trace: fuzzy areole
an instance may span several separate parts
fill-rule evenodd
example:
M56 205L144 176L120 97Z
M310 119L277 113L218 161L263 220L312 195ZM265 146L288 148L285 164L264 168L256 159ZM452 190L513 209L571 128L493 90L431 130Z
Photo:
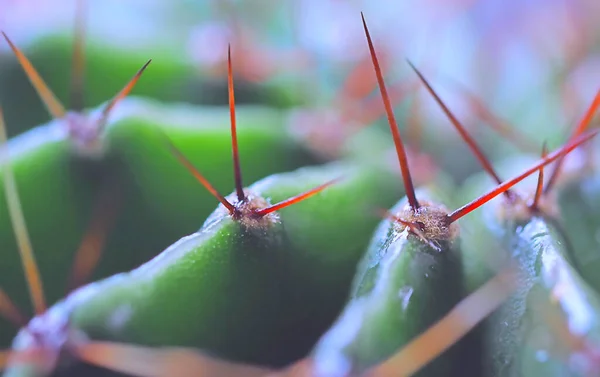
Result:
M450 222L449 213L448 209L442 205L428 201L419 201L420 206L416 210L408 204L396 215L401 219L417 226L421 234L417 235L428 241L452 241L456 240L459 234L459 228L457 224ZM398 224L402 229L406 229L406 225Z
M242 201L238 200L237 194L235 192L224 198L235 207L235 212L231 213L222 203L218 207L216 213L220 218L230 216L234 221L238 222L250 231L257 232L265 232L275 225L279 224L281 220L277 211L262 215L257 212L270 206L268 200L246 189L244 191L245 197Z
M94 160L100 160L105 156L108 148L102 132L101 120L92 114L84 114L76 112L67 112L65 119L65 126L69 135L72 147L77 156Z

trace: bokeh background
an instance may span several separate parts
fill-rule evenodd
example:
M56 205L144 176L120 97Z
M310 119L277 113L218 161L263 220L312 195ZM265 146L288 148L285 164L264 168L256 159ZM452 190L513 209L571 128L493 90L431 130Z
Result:
M101 62L92 55L87 56L86 65L101 64L105 66L126 53L139 52L138 66L151 57L156 65L163 59L176 60L197 70L197 76L224 79L227 44L232 43L237 75L256 83L255 88L283 81L295 100L281 106L330 106L350 72L368 52L359 13L364 12L378 49L387 59L385 74L388 83L408 82L417 78L406 63L408 58L419 67L462 122L474 132L486 134L481 140L496 158L511 152L510 143L495 143L498 136L486 129L463 89L476 96L496 115L538 147L546 140L552 149L563 142L569 130L581 115L597 89L600 77L600 2L593 0L424 0L420 1L262 0L167 1L149 0L89 0L85 8L86 49L96 45L110 46ZM29 54L53 48L43 40L53 35L73 38L76 0L1 0L0 5L0 27ZM6 111L11 135L48 120L48 116L16 62L6 43L0 43L0 98ZM409 115L419 119L424 134L459 142L458 136L423 88L411 94L420 104ZM70 64L64 47L62 60L55 56L40 57L37 66L60 98L67 102ZM206 86L192 90L181 87L179 101L198 103L227 103L223 88ZM478 165L467 153L463 161L455 154L450 167L457 177L467 176ZM86 106L96 106L110 97L87 96ZM86 71L88 85L102 85L103 77L94 82L92 67ZM427 152L437 153L443 163L444 148L433 148ZM152 66L144 80L152 81ZM252 103L253 90L245 98ZM385 126L385 116L378 121Z
M71 83L73 40L84 36L84 87L76 98L83 99L86 108L95 108L112 97L149 58L154 61L133 91L165 102L227 105L226 60L229 43L233 53L237 103L260 103L292 112L307 109L346 111L346 121L365 115L351 112L350 92L376 104L368 126L388 129L374 77L360 15L363 11L383 65L385 78L390 88L410 88L394 106L401 130L410 144L433 156L442 169L459 182L482 169L407 63L407 59L418 67L456 115L473 134L494 163L525 150L539 154L544 143L552 150L563 144L597 92L600 82L600 0L245 0L101 0L84 1L70 0L0 0L0 28L24 51L62 102L72 107ZM51 119L6 42L0 38L0 101L11 138ZM296 131L331 128L331 139L325 139L325 148L334 143L338 128L324 117L285 117L286 121L305 120L304 124L296 124ZM82 9L83 28L76 32L77 9ZM498 127L513 136L513 143L502 140ZM393 154L389 163L398 166Z

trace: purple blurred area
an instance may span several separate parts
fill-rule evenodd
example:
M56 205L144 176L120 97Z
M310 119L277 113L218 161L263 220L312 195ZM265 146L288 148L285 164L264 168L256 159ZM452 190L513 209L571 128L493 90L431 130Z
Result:
M600 82L600 2L596 0L465 0L381 1L302 0L212 1L105 0L88 2L88 34L133 47L161 45L184 53L200 65L218 65L223 61L227 43L256 53L245 60L258 81L275 74L309 76L319 83L318 92L331 95L352 67L367 51L360 16L362 10L379 49L391 54L391 63L385 79L392 81L413 77L405 61L406 57L423 69L436 88L458 115L469 119L469 110L447 83L452 79L466 85L496 111L526 124L538 124L550 119L560 124L572 123L595 93ZM20 43L57 29L72 29L75 0L0 0L0 27ZM442 118L432 101L426 100L422 109L429 117ZM7 51L6 44L0 44L0 52Z

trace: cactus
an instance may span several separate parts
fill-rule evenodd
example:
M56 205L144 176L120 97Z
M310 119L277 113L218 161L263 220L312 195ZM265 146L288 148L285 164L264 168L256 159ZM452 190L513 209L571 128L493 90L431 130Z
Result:
M263 64L272 57L252 40L235 3L219 2L220 12L231 16L232 48L218 52L223 59L203 69L181 54L154 48L121 50L106 40L84 40L83 0L78 2L75 36L49 33L21 50L2 32L15 56L0 56L0 161L2 188L0 246L0 347L0 369L6 377L92 376L340 376L588 376L600 374L600 283L594 267L600 259L597 152L596 112L600 106L600 88L577 125L555 150L558 127L525 129L525 119L496 115L466 86L452 82L450 92L467 101L467 115L456 115L433 88L439 81L428 79L410 62L405 68L387 48L380 64L363 15L367 47L342 84L314 82L290 67ZM41 106L26 96L32 93L15 62L21 64L54 119L46 125ZM153 61L131 97L125 98L148 64L110 101L103 105L150 56ZM434 122L428 100L417 97L423 85L457 132L444 119ZM388 91L382 78L394 68L417 76L401 80ZM490 124L502 137L468 127L477 120ZM558 113L559 94L549 90L542 98ZM265 26L270 12L278 6L260 6ZM586 98L573 99L572 109L583 110ZM464 154L465 142L478 159ZM61 105L71 95L71 112ZM83 71L88 71L84 97ZM581 45L595 48L591 38ZM86 112L83 99L94 106ZM581 64L581 55L568 64Z

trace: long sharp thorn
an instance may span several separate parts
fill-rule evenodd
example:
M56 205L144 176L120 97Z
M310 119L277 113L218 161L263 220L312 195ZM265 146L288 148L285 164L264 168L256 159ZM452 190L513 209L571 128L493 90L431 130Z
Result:
M127 97L136 84L147 67L152 61L150 58L138 71L119 93L111 100L103 110L100 118L98 127L99 131L102 130L106 123L109 115L113 108L122 100Z
M71 90L71 106L72 110L79 112L83 110L84 106L84 76L85 56L84 51L85 29L85 15L84 0L76 0L75 28L74 33L74 41L72 61Z
M536 187L536 190L533 202L531 206L531 210L537 211L538 209L540 200L543 192L544 176L544 167L541 167L539 171L538 179ZM542 158L546 158L547 154L547 147L546 143L544 143L542 149Z
M508 266L481 287L460 302L445 316L427 330L416 337L391 358L374 368L366 376L371 377L398 376L408 376L414 374L458 341L503 303L517 287L514 268Z
M483 120L489 124L491 128L517 146L523 151L527 152L532 151L535 147L535 143L522 133L517 133L515 129L500 119L487 108L478 100L478 102L473 103L477 112ZM473 101L473 96L468 98Z
M7 294L0 287L0 314L8 320L15 325L19 327L26 325L27 321Z
M486 122L491 128L524 152L532 152L537 150L536 143L531 140L527 135L519 132L513 127L493 113L483 102L483 101L464 85L454 80L447 80L454 86L466 97L469 105L482 121Z
M273 370L267 368L230 362L206 356L196 351L182 348L154 348L108 342L91 342L76 347L74 351L80 360L115 371L141 377L197 377L210 376L231 377L244 376L253 377L264 376Z
M95 204L92 214L92 220L75 255L74 262L68 286L69 292L84 284L96 267L101 257L107 237L115 223L124 196L115 180L110 180L107 185L102 188Z
M475 141L441 99L422 74L409 60L406 61L415 72L426 87L429 93L430 93L441 108L464 140L468 145L487 173L499 184L503 181L494 170L490 161L484 154ZM506 190L505 195L510 198L510 193Z
M31 298L36 314L41 314L45 311L46 307L43 288L39 271L32 248L31 241L27 229L16 184L8 156L8 151L6 137L6 132L2 110L0 108L0 146L4 151L3 161L4 187L10 218L12 223L28 285Z
M334 179L312 189L306 192L273 205L255 212L256 216L264 216L268 214L292 205L307 199L311 197L324 190L330 186L340 181L343 178L339 177Z
M600 106L600 90L598 90L590 106L585 114L574 131L571 137L576 137L585 131L593 119L596 112Z
M526 178L542 167L547 165L560 158L573 150L596 135L600 130L594 130L579 137L558 150L553 152L520 175L508 181L504 182L491 191L481 196L473 201L458 209L449 215L450 222L456 221L492 199Z
M406 152L398 128L393 112L389 97L387 92L375 50L366 23L363 13L361 12L362 21L369 48L372 61L377 78L382 98L385 106L389 124L393 137L397 152L408 201L409 205L415 210L420 206L416 197L413 183L410 172Z
M63 118L67 112L64 107L52 92L28 59L19 48L18 49L3 31L2 34L17 58L17 59L25 72L29 80L34 87L51 116L56 119Z
M171 151L180 162L217 200L226 207L230 214L234 214L236 212L236 208L222 195L213 187L210 183L196 168L183 154L178 148L174 146L170 140L165 135L165 140L168 146Z
M234 89L232 65L231 52L231 47L229 44L228 49L228 86L229 98L230 118L232 141L232 147L236 193L239 201L243 201L245 199L245 195L243 189L242 177L239 154L237 135Z
M600 106L600 90L598 90L590 106L584 116L581 120L578 125L573 132L570 138L572 140L577 137L584 132L592 120L596 112ZM550 191L558 178L562 164L564 159L562 157L554 167L544 191L546 194Z
M383 115L385 115L385 108L380 98L369 99L365 99L358 110L355 105L340 109L340 124L357 124L358 127L354 127L353 130L349 130L349 134L360 130L364 126L372 124ZM410 85L404 83L400 83L391 87L389 92L390 102L395 106L403 101L409 92L416 88L415 82Z
M334 102L339 103L346 103L349 101L358 101L371 93L377 84L377 83L366 77L371 69L370 57L366 56L355 65L347 76L338 93ZM384 54L383 65L385 69L386 59Z
M360 111L360 123L366 125L371 124L385 114L385 105L382 109L382 103L380 98L376 98L372 99L368 99L362 107ZM403 101L409 93L416 89L415 83L406 83L402 82L391 87L388 93L390 98L390 102L395 106Z

